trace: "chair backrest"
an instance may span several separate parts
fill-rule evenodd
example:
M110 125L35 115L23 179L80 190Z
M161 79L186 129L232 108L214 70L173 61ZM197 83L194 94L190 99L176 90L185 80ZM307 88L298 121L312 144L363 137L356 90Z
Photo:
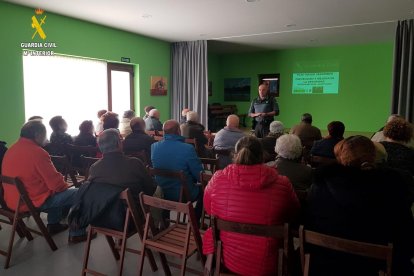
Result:
M190 200L191 200L187 186L187 179L185 173L182 171L174 171L170 170L160 169L149 167L147 167L149 174L153 177L157 176L160 177L175 179L179 180L181 185L180 190L179 202L186 202Z
M1 180L0 182L3 184L10 185L14 186L17 190L19 194L20 198L17 205L15 209L17 213L20 211L20 207L24 204L28 207L29 210L33 211L37 210L36 209L31 200L25 188L23 183L19 178L15 177L11 177L3 175L1 175Z
M280 225L262 225L243 223L234 222L218 218L219 217L211 216L212 223L213 239L215 244L216 252L216 271L215 275L219 275L220 269L221 259L222 253L217 250L222 250L222 246L220 238L220 231L232 232L235 233L248 235L265 237L278 239L283 241L283 249L279 249L278 271L278 275L282 275L284 270L287 274L287 263L289 255L289 251L290 245L289 246L290 238L289 226L287 223Z
M203 166L204 170L212 171L211 172L213 175L218 167L218 159L216 158L199 158Z
M57 171L61 173L64 177L64 181L68 181L68 175L74 186L78 186L78 181L76 177L76 173L71 164L67 156L66 155L62 156L50 155L51 160L55 167Z
M129 223L129 217L132 217L135 227L139 235L141 240L142 240L145 221L144 223L141 209L137 208L137 200L133 198L133 197L129 189L127 189L120 193L120 199L125 201L126 205L128 206L124 228L124 232L128 229Z
M363 242L356 241L337 237L316 232L307 230L304 230L304 226L302 224L299 229L300 252L302 268L304 275L308 274L310 262L310 255L305 253L305 244L310 244L333 250L371 258L386 261L386 275L391 276L393 244L389 243L388 245L382 245Z
M85 177L85 179L88 179L89 173L89 172L91 165L92 165L99 160L101 159L99 158L91 157L81 156L81 163L82 161Z
M66 153L67 153L70 159L71 162L74 155L82 155L92 157L97 155L98 149L96 146L81 146L70 144L65 144Z
M150 162L147 152L145 150L141 150L139 151L126 151L125 154L130 157L135 157L139 159L143 162L144 166L148 166L151 165Z
M211 179L213 175L212 174L208 174L204 172L200 172L200 181L203 191L205 188L208 184L208 183Z

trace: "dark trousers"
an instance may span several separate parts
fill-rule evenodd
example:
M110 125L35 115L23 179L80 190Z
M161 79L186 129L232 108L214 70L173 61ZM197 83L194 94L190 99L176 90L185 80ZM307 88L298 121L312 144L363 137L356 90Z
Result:
M261 121L263 122L256 122L255 129L255 136L258 138L262 138L267 136L269 132L269 130L270 122L265 122Z

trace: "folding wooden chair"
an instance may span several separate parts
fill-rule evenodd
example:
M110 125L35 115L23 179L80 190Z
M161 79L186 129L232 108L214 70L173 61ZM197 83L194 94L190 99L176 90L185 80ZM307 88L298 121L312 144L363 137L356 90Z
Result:
M65 144L65 146L66 154L73 169L83 174L86 172L84 172L84 168L82 165L81 156L94 157L95 157L99 149L95 146L79 146L71 144Z
M200 232L196 222L194 211L191 202L184 203L169 201L145 195L141 192L140 197L142 207L146 215L146 219L141 251L144 252L141 256L139 272L139 275L142 275L145 253L147 248L155 251L160 252L161 260L164 270L167 275L171 275L167 261L164 254L175 256L182 259L180 267L181 269L181 275L185 275L186 270L190 271L192 270L186 268L187 259L196 252L198 252L203 267L205 263L205 257L202 253L202 242ZM186 214L189 218L188 223L182 223L176 222L160 232L153 231L155 228L150 210L150 207ZM151 228L152 235L149 234Z
M299 229L300 252L303 275L306 276L309 274L310 260L310 254L305 252L305 248L306 244L310 244L325 248L332 250L339 251L351 254L382 260L386 263L386 273L379 271L379 275L390 276L392 267L392 258L393 246L390 242L388 246L376 244L361 242L327 235L313 231L305 230L302 224Z
M89 176L89 172L90 168L93 164L99 160L100 160L100 158L90 157L81 156L81 161L83 165L84 173L84 180L87 180Z
M214 216L211 217L212 223L213 238L215 245L215 268L214 275L233 275L235 274L222 273L222 242L220 239L220 231L224 231L248 235L266 237L278 239L280 240L283 247L279 248L278 253L278 269L277 274L278 276L289 275L289 270L288 263L290 255L291 242L291 238L289 230L289 225L286 223L282 225L259 225L255 224L239 223L221 219ZM212 262L213 255L209 255L205 267L204 275L212 275Z
M52 251L57 250L57 247L42 220L40 217L40 211L36 208L34 206L28 195L23 183L19 179L6 176L1 176L1 182L5 185L10 185L15 187L19 195L19 199L15 210L10 210L4 204L0 210L0 215L7 217L12 227L7 251L0 250L0 254L6 256L6 261L4 267L6 270L10 264L15 234L17 232L20 237L26 237L30 242L33 238L30 232L43 236L47 242ZM40 231L27 227L23 221L23 218L27 218L32 216ZM27 207L29 211L20 211L22 207ZM8 221L2 220L0 221L8 223L6 222Z
M205 209L203 204L203 208L201 216L201 224L200 228L203 229L210 226L211 224L211 217L208 215L206 215ZM200 172L200 181L203 192L204 194L204 191L209 182L212 177L212 175L211 174L207 174L203 172ZM206 217L209 221L208 225L205 225L205 221ZM204 227L205 226L207 227Z
M143 162L144 166L150 166L151 164L150 158L148 154L145 150L141 150L139 151L126 151L125 154L130 157L135 157L139 159Z
M77 174L76 170L74 170L67 156L66 155L62 156L50 155L51 160L55 167L57 171L61 173L63 175L65 182L69 183L70 188L72 186L79 187L84 179L84 177Z
M141 216L139 215L140 209L137 208L136 203L128 189L126 189L121 193L119 198L125 202L126 209L126 213L123 231L119 231L107 228L90 226L88 234L88 238L86 243L84 260L83 264L82 275L86 275L88 273L95 275L102 275L96 271L87 268L92 238L95 233L103 234L105 237L116 260L120 261L118 275L122 275L125 253L127 251L136 254L142 254L139 250L132 249L126 247L127 238L128 239L138 233L139 239L142 241L144 229L143 230L144 223ZM146 253L149 260L152 271L157 271L157 266L153 254L148 248ZM121 243L121 247L118 252L113 238L119 239ZM134 226L133 230L130 229L130 224L132 221Z
M213 174L214 174L218 167L218 159L216 158L199 158L203 166L204 171L210 171L212 175Z
M158 169L150 167L147 167L148 171L151 176L155 178L156 176L161 177L175 179L179 180L181 184L179 197L179 201L177 202L186 202L189 200L191 200L187 186L187 180L186 176L183 171L174 171L170 170ZM177 220L178 222L181 218L181 213L177 213ZM181 221L185 221L186 217L185 213Z

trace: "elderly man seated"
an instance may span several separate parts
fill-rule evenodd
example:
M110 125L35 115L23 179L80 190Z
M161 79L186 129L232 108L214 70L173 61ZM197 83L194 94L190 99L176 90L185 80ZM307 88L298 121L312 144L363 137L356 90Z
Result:
M229 154L220 153L220 151L233 151L237 142L241 138L246 135L239 129L239 117L233 114L228 116L226 122L226 126L216 134L213 145L214 149L219 151L217 155L219 162L219 168L223 168L232 162Z
M131 120L130 124L131 130L132 128L132 133L125 137L123 144L123 149L125 153L132 153L144 150L147 156L148 160L150 160L151 146L155 141L153 137L150 136L145 133L145 123L143 119L138 117L136 117Z
M43 148L46 140L46 129L41 121L34 120L26 123L21 129L20 138L5 154L2 166L2 174L11 177L17 177L22 181L33 204L42 211L48 213L47 219L48 223L47 228L52 235L60 232L66 230L69 226L60 223L64 216L65 210L67 210L72 206L78 189L72 188L69 189L62 176L54 167L48 154ZM20 197L15 187L7 184L3 184L5 201L8 207L12 209L16 208L18 202ZM75 243L86 240L86 233L84 229L77 229L79 230L69 232L69 243Z
M162 124L160 121L160 113L157 109L153 109L149 111L149 117L145 119L146 129L147 130L154 131L152 130L161 131L162 129Z
M284 126L282 122L278 121L274 121L270 124L269 128L269 132L267 136L261 139L262 146L263 146L265 162L269 162L274 160L276 156L275 153L274 149L278 138L283 135L284 131Z
M199 186L195 185L199 179L199 174L203 169L200 161L193 146L184 142L185 137L181 136L179 123L174 120L168 120L163 124L164 135L164 139L151 145L151 160L154 168L176 171L182 170L186 175L187 179L187 188L189 192L190 199L186 200L197 201L195 212L198 219L201 217L202 205L202 192ZM178 201L181 187L180 181L165 178L157 177L157 182L163 191L165 199L174 201Z
M187 118L186 122L180 125L181 133L185 138L193 138L195 139L198 146L198 152L200 156L206 156L206 150L205 146L208 142L208 138L204 135L204 131L205 127L199 123L199 120L197 112L192 111L188 111L186 114L186 118Z
M81 210L77 221L83 221L83 224L90 223L97 226L121 230L124 222L125 210L117 199L120 193L124 190L128 188L138 203L139 193L143 192L148 195L153 195L156 189L156 185L143 164L138 158L124 156L122 148L122 142L116 129L109 129L102 132L98 139L98 145L103 154L103 158L98 161L91 166L88 179L90 186L87 191L82 191L84 194L82 200L89 206L101 206L87 210Z

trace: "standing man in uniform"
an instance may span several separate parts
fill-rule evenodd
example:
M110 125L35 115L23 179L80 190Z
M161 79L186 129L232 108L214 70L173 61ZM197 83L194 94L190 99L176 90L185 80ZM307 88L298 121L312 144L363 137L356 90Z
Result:
M279 108L278 104L274 98L269 95L269 87L265 84L261 84L258 89L259 93L258 97L252 101L249 111L248 116L254 118L255 127L254 128L256 137L261 138L265 137L269 133L269 129L270 123L274 120L274 116L279 115Z

